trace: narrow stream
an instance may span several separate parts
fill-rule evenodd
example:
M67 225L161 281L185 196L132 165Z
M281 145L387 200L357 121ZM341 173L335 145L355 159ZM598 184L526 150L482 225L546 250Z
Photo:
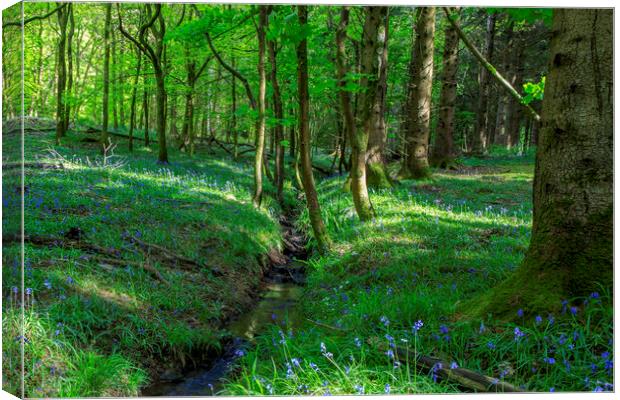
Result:
M302 285L305 279L305 266L297 260L302 260L307 258L304 248L303 238L294 229L287 220L282 219L281 223L286 246L284 254L287 261L284 265L272 265L263 279L263 289L260 299L254 308L239 316L225 328L234 336L232 340L218 357L185 373L172 376L167 380L164 376L142 390L141 396L215 396L222 387L223 380L231 373L238 357L237 353L253 344L255 337L276 321L287 320L287 326L292 327L298 326L301 321L301 316L295 308L303 290Z

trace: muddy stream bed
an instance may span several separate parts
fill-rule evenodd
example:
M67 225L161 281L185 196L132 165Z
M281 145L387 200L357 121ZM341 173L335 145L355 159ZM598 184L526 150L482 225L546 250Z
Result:
M224 380L230 377L241 352L253 345L256 336L263 332L268 326L274 323L274 319L281 320L286 318L288 327L296 327L301 321L302 317L296 307L301 295L305 278L305 266L301 261L307 259L304 237L296 231L288 219L281 218L280 222L283 234L285 249L278 262L270 261L269 269L262 278L262 290L255 306L233 319L225 328L232 336L218 355L210 358L190 369L184 368L182 372L161 376L142 390L141 396L215 396L221 388Z

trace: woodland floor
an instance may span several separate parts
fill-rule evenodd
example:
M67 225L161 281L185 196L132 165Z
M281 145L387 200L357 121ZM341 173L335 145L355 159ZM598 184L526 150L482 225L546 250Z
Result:
M436 172L425 181L403 181L394 189L371 192L378 219L362 224L356 217L349 194L341 191L345 177L323 178L318 187L326 225L336 245L327 257L312 256L308 262L308 281L300 304L307 323L289 330L285 316L274 316L276 323L243 358L221 394L316 394L456 392L462 389L431 371L415 371L417 364L391 349L412 349L508 382L527 391L587 391L612 389L613 315L608 292L595 292L584 307L572 308L568 298L558 314L504 323L490 318L472 321L462 317L464 309L479 295L506 277L521 262L530 240L533 152L522 156L504 151L483 159L460 159L459 171ZM53 145L51 132L32 132L26 135L26 161L55 164L62 155L63 169L26 168L25 235L56 240L62 245L26 244L26 287L33 289L26 299L26 396L136 396L162 358L179 362L220 345L223 322L249 305L256 294L265 253L280 246L279 207L268 195L261 211L251 206L252 173L250 160L235 165L224 152L201 149L194 158L171 151L171 166L157 166L155 151L137 144L133 157L119 147L116 152L126 164L117 168L101 167L98 146L80 141L85 136L70 132L55 156L45 151ZM19 285L19 243L3 243L3 332L5 339L3 362L19 365L19 304L11 289ZM19 176L17 170L6 170L3 179L4 235L19 231ZM18 391L18 370L4 368L5 391ZM3 137L4 155L19 154L18 135ZM132 262L146 259L158 271L159 277ZM309 234L307 213L302 212L296 224ZM287 203L304 208L289 185ZM316 156L316 162L329 166L327 156ZM418 330L412 329L418 320L424 324Z

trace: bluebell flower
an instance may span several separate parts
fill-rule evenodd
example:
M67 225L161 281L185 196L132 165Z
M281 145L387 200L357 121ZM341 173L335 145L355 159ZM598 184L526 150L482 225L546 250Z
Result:
M12 289L13 293L16 294L17 294L19 290L18 289L16 286L13 286Z
M453 361L450 366L450 369L454 369L458 368L458 364L457 363Z
M389 349L384 353L391 359L395 358L394 357L394 353L392 349Z
M605 363L604 367L606 371L611 371L613 368L613 360L608 359L608 360L605 361Z
M300 362L298 358L293 358L292 357L291 362L295 367L300 367Z
M486 328L483 322L481 322L480 325L479 329L479 333L481 334L485 332Z
M549 392L555 392L555 388L553 387L552 386L549 390Z
M590 297L594 299L598 299L600 296L598 292L592 292L590 295Z
M488 342L487 345L488 348L492 350L496 349L496 347L494 343L492 342Z
M345 374L348 375L349 375L351 367L350 369L350 366L346 365L348 366L345 366Z
M387 317L385 316L381 316L380 321L380 322L384 324L383 325L387 327L390 323Z
M538 324L542 323L542 317L539 315L538 314L535 318L536 325L537 324Z
M525 336L525 333L522 332L519 328L520 327L515 327L514 332L514 340L517 341L524 336Z
M592 391L595 392L603 392L603 388L600 386L596 386L594 390Z
M390 384L385 384L384 391L384 393L389 394L391 389Z
M44 285L46 289L50 289L52 288L52 284L47 278L44 282L43 280L43 287Z
M25 294L28 296L32 294L32 288L26 288L25 290Z
M73 284L74 282L73 278L70 276L68 276L66 280L67 283L69 284Z
M364 394L364 387L360 385L357 385L353 388L355 389L357 394L362 395Z
M354 339L355 346L359 348L360 348L362 344L360 339L356 337Z
M242 349L237 349L236 351L235 349L234 355L237 357L242 357L246 354L245 353Z
M320 343L320 348L322 353L326 353L327 352L325 343L323 342Z
M553 325L551 324L553 324L555 320L552 314L549 314L547 319L548 319L549 324Z
M394 361L393 366L394 369L396 369L400 367L401 363L398 361Z
M439 329L442 334L447 334L449 331L448 327L445 325L440 325Z
M518 309L517 314L518 317L521 318L524 316L524 312L523 309Z
M309 365L314 371L318 372L319 371L319 367L314 363L312 361Z
M570 306L570 311L572 315L576 315L578 312L578 308L574 306L572 306L571 308Z
M418 320L418 321L414 323L413 329L414 333L416 333L422 328L424 324L423 324L422 320Z
M609 357L610 353L607 351L606 351L602 353L601 356L602 359L607 359Z

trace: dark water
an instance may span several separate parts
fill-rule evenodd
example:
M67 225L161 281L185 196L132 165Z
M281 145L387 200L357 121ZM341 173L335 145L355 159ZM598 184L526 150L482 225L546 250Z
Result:
M237 352L251 346L256 336L272 323L286 320L289 327L296 327L302 318L296 310L297 303L303 289L299 284L291 282L276 282L284 279L272 276L268 280L261 298L254 308L231 323L227 328L234 337L232 342L218 358L209 361L209 365L204 365L186 373L171 381L160 380L155 382L142 391L142 396L213 396L222 388L222 381L232 370L238 358Z

